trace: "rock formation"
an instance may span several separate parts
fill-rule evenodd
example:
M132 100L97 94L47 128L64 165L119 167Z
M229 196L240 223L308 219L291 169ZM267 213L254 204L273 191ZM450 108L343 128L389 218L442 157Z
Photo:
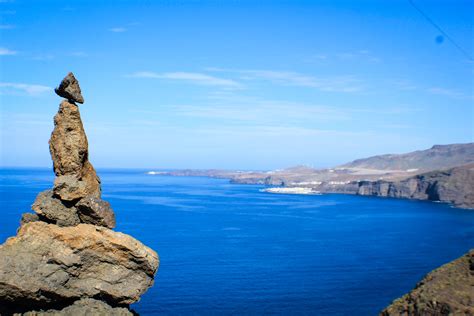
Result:
M92 165L88 159L88 143L76 102L84 103L78 81L70 72L56 90L57 94L68 99L62 101L54 121L55 126L49 142L54 171L56 178L52 189L39 193L32 206L33 213L23 213L17 235L8 239L0 248L0 315L28 312L24 315L89 315L95 312L103 314L131 315L129 310L114 306L126 306L139 300L140 296L153 284L155 274L159 265L158 254L130 236L112 231L115 226L115 215L109 203L101 199L100 181ZM27 311L34 309L49 310L45 312L39 311Z
M469 253L433 271L420 281L412 291L398 299L380 313L381 316L411 316L434 315L474 315L474 250L471 250Z

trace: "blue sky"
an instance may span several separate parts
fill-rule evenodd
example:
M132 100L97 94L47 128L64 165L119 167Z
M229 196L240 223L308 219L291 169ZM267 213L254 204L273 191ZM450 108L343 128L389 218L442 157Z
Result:
M406 152L442 144L474 141L474 63L421 16L408 1L87 1L0 1L0 95L1 111L0 166L51 166L47 142L53 127L52 120L61 99L52 90L69 71L73 71L80 82L85 101L80 107L90 146L90 159L96 167L272 169L301 164L324 167L375 154ZM474 55L473 1L413 1L470 55Z

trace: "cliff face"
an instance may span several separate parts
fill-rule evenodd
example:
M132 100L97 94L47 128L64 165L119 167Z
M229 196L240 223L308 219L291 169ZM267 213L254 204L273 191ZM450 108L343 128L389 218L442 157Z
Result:
M474 164L470 164L464 166L456 167L448 170L436 171L422 174L399 181L360 181L356 194L363 195L369 195L400 198L405 198L447 202L457 207L470 208L474 208Z
M471 250L469 253L433 271L420 281L412 291L398 299L380 313L381 316L411 316L434 315L474 315L474 294L473 290L474 280L474 250Z
M125 306L137 301L140 297L154 282L154 277L159 265L158 254L132 237L112 230L115 226L115 215L109 203L101 199L100 181L92 165L89 161L88 143L81 119L79 108L76 104L84 101L77 79L70 72L55 91L58 95L68 98L60 103L59 110L54 119L55 126L49 142L54 171L56 176L52 189L39 193L32 206L33 213L25 213L21 220L17 235L8 239L0 248L0 315L21 313L34 309L50 309L46 312L29 312L28 315L60 315L117 314L130 315L127 309L116 309L110 306Z

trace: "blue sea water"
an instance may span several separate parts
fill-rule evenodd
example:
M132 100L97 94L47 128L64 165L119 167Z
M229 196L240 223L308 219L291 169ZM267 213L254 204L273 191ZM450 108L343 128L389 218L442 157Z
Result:
M306 196L302 195L280 195L260 192L261 186L229 184L227 180L204 178L150 176L139 170L99 170L103 186L103 198L111 203L117 215L117 230L132 235L157 251L160 255L161 263L154 285L132 308L141 315L259 315L263 314L284 315L375 315L394 299L408 291L429 271L461 255L474 246L474 211L455 209L443 204L426 202L341 195ZM53 179L52 171L44 169L2 169L0 173L0 203L1 207L0 242L15 234L21 213L28 211L38 192L51 186Z

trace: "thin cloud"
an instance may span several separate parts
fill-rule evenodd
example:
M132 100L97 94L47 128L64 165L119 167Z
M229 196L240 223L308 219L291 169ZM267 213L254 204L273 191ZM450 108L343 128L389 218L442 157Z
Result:
M457 90L450 89L438 87L431 87L433 88L428 88L427 91L432 94L440 95L455 99L471 99L474 97L471 95L467 95Z
M75 51L77 52L72 52L68 55L75 57L79 57L81 58L90 56L86 53L81 51Z
M318 63L325 62L323 63L334 62L342 62L340 61L349 62L361 62L378 63L382 62L382 59L374 55L368 50L360 50L354 51L343 52L332 54L319 54L311 55L304 59L305 62L312 63Z
M48 92L52 91L52 88L47 86L41 85L18 83L0 82L0 89L1 93L26 93L26 94L31 96L35 96Z
M16 55L17 53L17 52L6 48L0 47L0 56L12 55Z
M406 90L404 91L416 90L417 88L417 86L410 81L408 80L399 79L401 80L395 80L391 81L391 85L392 84L397 87L398 87L399 90Z
M126 32L127 30L126 28L122 27L113 27L115 28L111 28L108 30L112 32L119 33Z
M200 85L217 86L232 87L236 88L242 86L237 81L211 76L206 74L189 72L176 72L158 73L152 72L145 71L141 72L137 72L127 77L140 78L165 79L166 80L182 81L186 82Z
M322 91L333 92L357 92L363 90L363 86L360 80L353 76L341 76L317 77L289 71L259 70L238 70L214 68L207 68L208 71L215 71L237 73L241 75L241 79L246 80L262 80L281 85L315 88Z
M34 56L30 59L34 60L41 61L46 61L53 60L55 57L55 55L49 54L42 54Z
M378 63L382 61L380 58L373 55L371 53L369 50L359 50L359 51L339 53L335 55L338 59L347 61L350 60L359 60L371 62L376 63Z
M0 27L0 29L6 30L9 29L14 29L15 27L15 25L7 24L1 24Z

